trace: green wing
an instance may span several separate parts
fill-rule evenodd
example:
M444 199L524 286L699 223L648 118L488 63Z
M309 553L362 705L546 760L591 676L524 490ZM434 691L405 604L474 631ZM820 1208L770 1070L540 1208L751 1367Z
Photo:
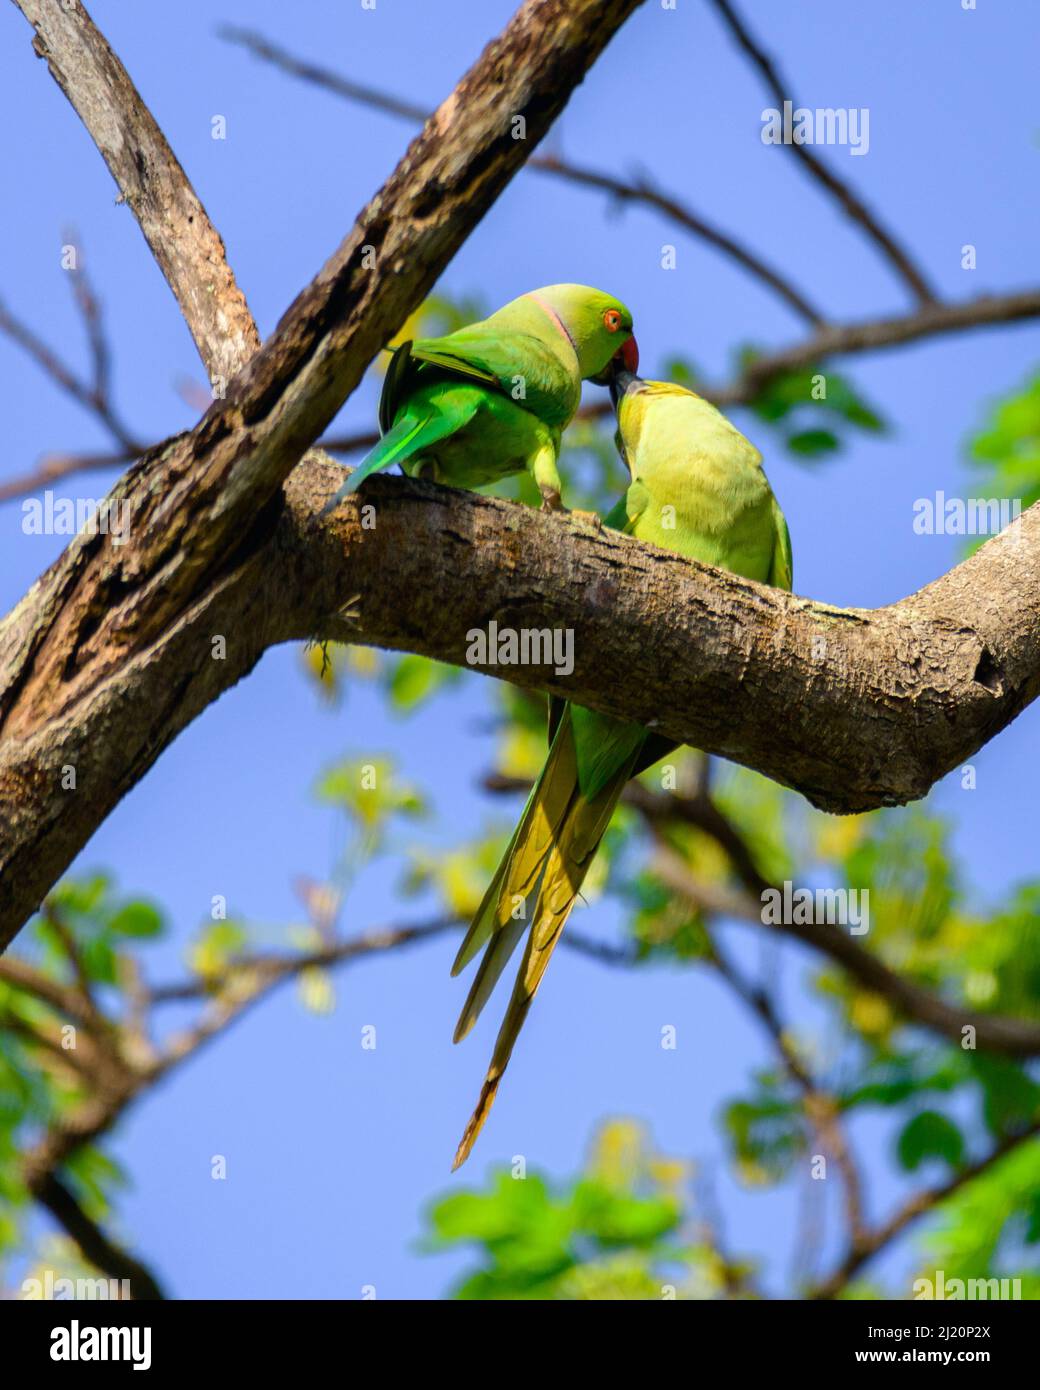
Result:
M441 338L415 341L410 354L428 369L432 368L494 387L552 427L562 427L570 421L580 401L580 381L567 362L544 341L530 333L493 330L484 325L473 325Z
M379 404L378 416L381 433L385 435L392 430L399 414L425 374L423 364L436 367L458 379L472 381L497 390L499 386L498 380L487 371L446 354L428 350L423 344L407 341L395 348L385 376Z

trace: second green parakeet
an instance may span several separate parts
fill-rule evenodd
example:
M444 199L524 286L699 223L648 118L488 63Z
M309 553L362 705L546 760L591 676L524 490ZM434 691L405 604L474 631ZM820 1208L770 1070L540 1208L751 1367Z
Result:
M547 508L560 506L561 481L556 467L561 435L579 405L582 379L606 381L605 373L614 356L634 372L638 359L631 314L619 300L585 285L561 284L532 291L508 303L488 318L443 337L406 342L395 350L385 379L378 412L382 438L325 507L326 513L374 472L398 462L406 473L458 487L476 488L525 470L531 472Z
M553 951L627 781L666 755L676 745L647 729L554 698L550 701L548 758L458 954L453 973L461 971L483 947L484 955L456 1028L456 1042L469 1033L516 945L529 932L520 968L477 1105L458 1148L454 1168L466 1159L487 1117L516 1040ZM623 369L615 373L611 388L618 416L617 442L632 477L627 493L606 519L606 524L639 539L748 578L789 590L792 582L791 548L787 525L762 468L760 454L715 407L692 392L671 384L644 380Z

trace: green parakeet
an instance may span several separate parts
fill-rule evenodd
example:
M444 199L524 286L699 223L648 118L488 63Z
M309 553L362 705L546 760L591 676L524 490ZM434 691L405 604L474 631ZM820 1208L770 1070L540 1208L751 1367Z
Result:
M529 931L520 969L477 1105L459 1145L454 1168L464 1162L487 1117L522 1024L626 782L677 746L644 728L554 698L550 701L548 758L454 963L455 975L484 947L483 958L456 1028L455 1042L469 1033L520 938ZM792 580L791 546L786 523L761 466L761 454L713 406L690 391L668 383L645 381L621 369L610 384L618 416L617 442L633 481L605 523L637 538L746 577L790 590Z
M629 371L638 368L638 357L629 309L612 297L587 286L561 283L521 295L487 318L443 337L406 342L395 350L384 383L378 412L382 438L323 509L326 513L374 472L398 462L409 475L427 477L450 486L476 488L527 469L534 478L547 508L559 507L561 487L557 464L561 435L580 403L582 378L606 382L605 372L616 353Z

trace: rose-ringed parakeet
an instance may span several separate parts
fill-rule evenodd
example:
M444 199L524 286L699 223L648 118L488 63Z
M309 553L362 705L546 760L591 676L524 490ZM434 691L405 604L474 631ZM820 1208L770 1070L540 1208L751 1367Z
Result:
M640 725L616 720L554 697L550 702L548 758L454 963L453 974L463 969L483 947L484 955L456 1028L455 1042L469 1033L520 938L529 931L520 969L475 1111L459 1145L454 1168L465 1160L488 1114L522 1024L626 782L677 746ZM790 590L792 580L791 548L786 522L763 471L759 452L711 404L677 385L643 380L621 369L610 384L618 416L617 443L633 479L626 494L606 519L606 524L645 541L749 578Z
M372 474L398 462L406 473L457 487L476 488L524 470L531 472L547 508L559 508L561 487L557 464L561 435L580 403L582 378L607 382L606 371L615 354L633 372L639 364L630 311L615 298L587 286L561 283L521 295L487 318L443 337L404 343L394 351L384 382L378 413L382 438L325 507L326 513Z

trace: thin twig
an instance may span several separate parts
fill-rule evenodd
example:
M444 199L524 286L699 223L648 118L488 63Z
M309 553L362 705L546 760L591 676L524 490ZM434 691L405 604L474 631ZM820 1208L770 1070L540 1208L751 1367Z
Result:
M786 147L801 160L810 173L836 200L850 218L862 227L922 304L933 303L936 297L923 274L914 264L908 254L853 190L829 168L810 145L791 142ZM715 0L716 6L740 46L759 70L781 110L790 93L773 62L757 42L733 7L731 0Z
M56 453L45 455L33 471L0 484L0 503L30 494L60 479L86 472L121 467L131 462L154 446L141 446L132 450L121 450L110 453L63 454ZM350 455L370 448L379 440L378 432L364 431L354 435L334 436L318 441L316 447L335 454Z
M774 290L800 318L818 327L826 321L825 315L795 286L738 240L707 221L673 195L662 192L642 176L628 181L551 154L533 155L527 162L527 168L606 193L621 203L638 203L656 210L694 236L710 244ZM242 47L285 72L346 99L420 125L431 114L423 107L351 80L331 70L295 56L254 30L226 24L217 30L219 37Z
M122 447L124 454L135 458L145 447L137 442L115 412L107 393L107 380L102 366L100 378L95 349L95 383L91 385L84 381L27 325L18 318L0 301L0 332L24 350L59 387L99 419ZM84 291L85 281L74 282L77 301L85 313L98 313L96 302L88 290ZM89 328L92 339L101 331L96 320ZM94 306L88 311L83 308L84 302L81 297L85 292L88 297L87 302ZM102 352L107 355L107 347Z
M710 960L716 970L761 1022L772 1041L785 1071L801 1093L804 1112L820 1143L831 1155L841 1175L845 1201L845 1214L850 1243L854 1244L863 1238L864 1226L864 1208L862 1182L858 1165L841 1122L839 1106L835 1098L817 1083L783 1027L774 1003L766 991L750 984L723 953L709 933L712 949Z

